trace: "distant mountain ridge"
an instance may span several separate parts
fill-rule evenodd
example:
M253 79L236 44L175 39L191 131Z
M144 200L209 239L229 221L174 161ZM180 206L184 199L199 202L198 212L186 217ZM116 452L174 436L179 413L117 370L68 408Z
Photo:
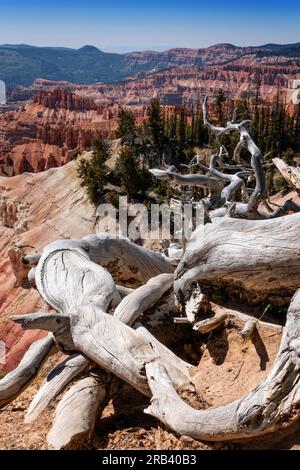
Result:
M160 52L153 51L131 52L126 54L110 53L104 52L92 45L86 45L78 49L59 47L40 47L23 44L13 45L8 44L0 45L0 79L4 80L8 86L29 85L36 79L40 77L50 80L62 80L80 84L91 84L99 82L109 83L123 79L142 72L158 71L177 66L195 67L202 69L209 65L218 65L228 63L248 55L259 57L279 56L300 58L300 43L282 45L278 44L268 44L256 47L240 47L225 43L203 48L196 49L186 48L175 48Z

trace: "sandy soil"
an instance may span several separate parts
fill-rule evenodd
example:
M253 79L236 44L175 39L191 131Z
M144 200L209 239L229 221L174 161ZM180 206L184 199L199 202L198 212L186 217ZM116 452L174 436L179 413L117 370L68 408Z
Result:
M178 345L176 351L181 348L186 358L195 364L193 371L194 379L201 396L205 398L206 406L220 406L240 397L251 389L263 379L272 365L279 346L281 335L280 330L276 332L260 327L252 339L244 341L236 328L219 328L209 335L203 336L196 334L190 338L190 342ZM214 443L198 442L186 436L181 437L170 431L154 419L144 414L143 409L148 405L148 400L124 383L114 399L110 401L97 421L91 442L86 448L99 449L197 449L201 450L214 449L300 449L300 428L295 427L285 434L281 433L246 442ZM59 354L49 359L36 380L11 404L0 411L0 449L47 449L46 436L51 426L53 412L59 397L34 424L24 424L24 416L31 399L49 370L63 357Z

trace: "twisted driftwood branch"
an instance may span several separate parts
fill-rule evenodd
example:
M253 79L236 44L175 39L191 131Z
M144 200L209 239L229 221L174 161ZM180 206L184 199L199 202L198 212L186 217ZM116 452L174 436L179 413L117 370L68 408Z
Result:
M286 164L282 159L278 158L274 158L273 161L274 164L288 183L296 190L299 195L300 195L300 168L292 167Z
M144 285L140 287L125 297L117 307L114 312L114 316L124 323L131 326L140 315L155 304L159 300L161 299L164 294L172 288L174 276L173 274L161 274L151 279Z
M179 434L188 435L196 439L214 441L255 437L272 432L283 429L299 418L300 388L299 358L300 348L300 288L294 296L289 309L279 351L275 360L273 367L265 379L247 395L242 398L222 407L205 410L196 410L189 406L179 397L165 368L158 360L146 364L146 372L152 394L151 405L144 411L148 414L154 416Z
M33 422L47 407L56 396L75 378L87 368L90 363L87 359L80 355L74 354L55 367L48 375L32 401L27 411L25 418L25 422Z
M300 247L299 243L300 223L300 214L295 214L274 219L263 221L259 220L255 221L225 217L219 219L218 223L208 224L198 227L193 233L187 245L186 250L175 272L174 289L179 299L185 303L193 291L196 282L203 286L217 286L230 289L240 296L244 291L247 299L253 302L267 300L274 303L284 303L289 300L299 285L300 267Z
M221 201L220 199L222 190L224 186L223 182L213 176L209 176L201 174L196 174L192 173L188 174L179 174L179 173L166 170L154 169L150 169L149 171L156 179L163 180L167 180L172 182L180 186L188 186L201 188L209 190L209 198L208 196L209 207L215 208L220 206Z
M54 346L54 338L52 334L49 334L48 336L40 340L34 342L30 347L19 364L17 368L5 375L5 376L0 382L0 408L5 406L16 398L30 384L37 374L43 363L51 353L51 351Z
M202 104L204 125L208 127L212 132L217 134L217 138L223 134L227 134L233 131L238 131L240 135L240 140L235 150L234 157L236 161L239 161L239 157L242 149L247 149L251 156L251 167L254 173L256 182L255 188L247 204L239 204L236 208L236 215L242 217L247 217L248 213L256 212L260 203L268 200L268 196L265 178L265 175L262 163L262 155L260 150L255 143L246 128L245 125L252 121L244 120L240 123L227 122L226 127L216 127L209 122L207 115L207 98L205 97Z

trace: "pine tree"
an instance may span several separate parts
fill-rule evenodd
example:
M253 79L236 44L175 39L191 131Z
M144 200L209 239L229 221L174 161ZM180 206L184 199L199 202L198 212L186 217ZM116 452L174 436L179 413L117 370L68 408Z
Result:
M119 157L116 164L116 171L119 176L121 183L121 191L127 194L129 200L136 196L140 189L142 189L141 172L136 158L135 153L133 148L126 145L123 145L121 149Z
M165 137L164 132L164 125L162 112L160 102L158 98L154 98L151 102L147 110L148 120L147 124L148 136L149 141L152 151L151 163L159 164L162 158L164 150Z
M183 153L184 149L186 145L186 134L187 122L186 115L184 107L181 107L180 112L178 124L177 134L177 138L179 150L180 153Z
M248 107L247 100L243 97L242 97L236 101L235 106L235 118L236 122L239 122L245 119L248 119L250 114L249 108Z
M223 89L219 88L216 93L215 95L214 104L216 108L219 125L224 125L225 121L224 109L223 108L226 101L226 98Z
M133 145L136 137L137 129L135 116L133 112L125 109L121 109L118 115L118 128L116 132L116 137L121 138L121 142L128 145Z
M107 169L106 162L110 155L110 150L109 146L105 140L101 138L93 141L93 151L90 161L84 158L79 161L77 170L78 174L81 179L81 186L86 187L88 196L91 202L95 204L98 204L103 193L104 186L107 180Z

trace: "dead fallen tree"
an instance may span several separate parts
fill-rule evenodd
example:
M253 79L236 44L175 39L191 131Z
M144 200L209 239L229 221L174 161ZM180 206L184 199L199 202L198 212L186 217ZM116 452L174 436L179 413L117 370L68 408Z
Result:
M299 195L300 195L300 168L292 167L286 164L282 159L278 158L274 158L273 161L274 164L280 172L290 186L296 190Z
M139 392L152 399L150 407L146 411L159 419L180 434L187 434L197 439L222 440L252 437L283 428L299 417L296 408L299 399L297 393L299 375L298 370L300 290L295 296L291 304L280 350L272 370L264 381L245 397L219 409L196 410L189 406L178 394L196 396L191 373L191 366L177 357L174 353L162 344L143 327L132 328L121 321L131 324L159 300L171 286L172 274L160 274L121 299L112 277L103 267L91 261L87 243L73 240L50 244L42 254L35 269L36 285L43 297L57 311L49 313L40 312L33 314L16 316L12 319L27 329L43 329L51 332L51 348L54 340L57 348L73 356L51 373L43 384L28 410L27 421L36 418L55 396L80 374L82 378L74 384L64 396L58 406L53 425L48 437L49 445L58 449L78 447L91 436L96 418L96 411L109 397L109 373L130 384ZM204 252L198 250L194 239L188 247L180 266L194 253L196 268L204 253L210 255L207 246ZM210 323L223 323L227 318L221 315L210 322L201 322L199 331L205 334L210 330ZM232 234L237 232L238 224L251 224L248 220L226 219L232 226ZM269 221L268 224L281 222L287 230L287 220L300 218L296 216ZM213 260L220 258L220 251L208 258L210 266L214 267ZM216 231L222 232L222 224L207 224ZM245 246L252 250L254 259L256 255L251 242L255 237L249 239ZM105 372L99 376L92 371L95 364ZM278 248L281 238L276 242L273 236L272 243ZM252 223L244 242L254 229ZM209 246L213 247L213 238L209 238ZM5 383L2 379L0 386L5 390ZM38 372L36 367L30 379ZM18 378L18 367L14 375ZM94 247L98 243L94 237ZM48 348L43 357L48 356ZM19 388L17 395L25 387ZM257 225L266 223L259 221Z
M290 305L279 351L271 371L264 380L248 394L242 398L220 408L204 410L195 410L184 402L178 395L166 370L159 360L155 361L146 365L146 372L152 394L151 405L144 411L154 416L172 429L180 434L188 435L196 439L217 441L222 440L256 437L268 433L283 429L299 418L300 388L299 360L300 344L300 289L295 295Z
M207 99L205 96L202 106L204 125L215 135L220 150L212 155L208 166L202 163L198 154L193 158L189 165L181 165L188 168L189 173L181 174L173 167L161 169L149 169L150 173L157 179L167 180L180 187L185 186L205 188L209 190L209 195L201 200L210 216L211 220L226 216L254 220L264 220L279 217L291 212L297 212L300 208L295 204L289 201L281 207L272 208L269 199L268 190L266 182L264 157L246 127L251 121L246 119L240 122L230 121L224 126L215 126L208 120ZM280 159L272 160L285 177L296 189L299 185L299 169L289 167ZM233 164L224 163L224 157L229 158L229 154L222 143L223 136L233 133L238 133L240 137L232 156ZM243 152L250 156L250 164L240 158ZM205 174L193 173L196 167L200 168ZM254 188L248 185L248 180L256 182Z
M17 368L0 380L0 407L4 407L16 398L34 379L44 361L55 351L61 350L69 356L50 372L29 406L26 417L27 422L33 422L59 394L63 394L55 413L52 427L48 435L48 445L57 449L79 448L90 439L98 415L113 394L112 382L122 380L152 401L146 411L178 433L205 440L247 439L284 429L299 418L300 292L299 288L300 270L300 214L284 216L286 212L298 209L293 202L273 210L270 206L264 171L263 156L247 130L247 121L227 123L223 128L209 123L205 99L203 105L204 124L215 134L219 143L219 151L211 156L208 167L195 158L189 167L190 173L181 176L174 167L150 170L154 176L180 186L196 186L210 191L208 197L202 200L207 212L206 224L197 227L184 249L175 244L169 249L169 257L139 246L126 239L105 234L88 236L77 240L58 240L46 246L41 254L11 256L16 275L22 282L28 268L29 286L35 286L42 298L54 310L14 316L13 320L26 329L41 329L49 332L48 336L32 345ZM184 361L155 337L141 322L148 317L148 328L163 301L176 307L178 316L174 316L177 323L190 323L197 335L213 335L218 328L237 328L245 342L254 335L260 318L212 312L210 298L216 288L251 303L287 304L293 296L277 357L267 377L249 393L228 405L213 409L195 409L186 401L202 403L206 397L199 397L193 379L192 365ZM233 155L236 165L227 164L224 160L227 155L221 137L230 132L237 132L240 138ZM202 167L206 174L192 174L193 165ZM240 159L245 150L250 155L250 165ZM265 328L278 332L279 326L264 324ZM247 185L249 176L256 183L252 188ZM295 187L295 175L289 171L290 180ZM19 264L22 259L24 265L19 273ZM180 313L178 300L184 308Z
M186 434L198 439L211 440L220 440L244 438L256 436L282 429L298 417L297 407L300 397L297 392L299 380L299 347L300 289L294 297L290 307L280 349L272 370L264 381L245 397L221 408L205 410L195 410L185 403L179 396L176 390L188 389L192 392L192 385L189 379L189 366L178 358L142 328L132 329L113 316L103 312L95 306L90 304L80 306L75 312L50 314L40 313L13 317L15 321L30 329L41 328L52 332L55 338L56 344L66 352L80 351L94 363L131 384L139 391L148 396L152 394L152 403L146 411L159 419L180 434ZM80 382L65 395L58 409L52 430L49 435L49 442L58 447L64 426L68 429L72 426L68 417L73 415L73 405L81 409L79 396L84 388ZM94 423L95 400L102 401L104 392L97 388L97 381L90 379L94 392L90 394L90 403L84 399L82 413L84 420L73 425L77 435L90 435L92 425L81 426L87 422ZM78 390L78 399L68 400ZM74 441L75 437L71 432L68 443Z
M218 223L208 224L198 227L192 235L184 254L175 272L174 287L175 293L184 304L194 290L196 282L203 286L218 286L229 290L231 294L235 291L238 296L244 292L244 297L253 302L266 300L276 303L287 303L299 285L300 267L300 247L299 243L300 225L300 213L264 221L252 221L225 217L219 219Z

